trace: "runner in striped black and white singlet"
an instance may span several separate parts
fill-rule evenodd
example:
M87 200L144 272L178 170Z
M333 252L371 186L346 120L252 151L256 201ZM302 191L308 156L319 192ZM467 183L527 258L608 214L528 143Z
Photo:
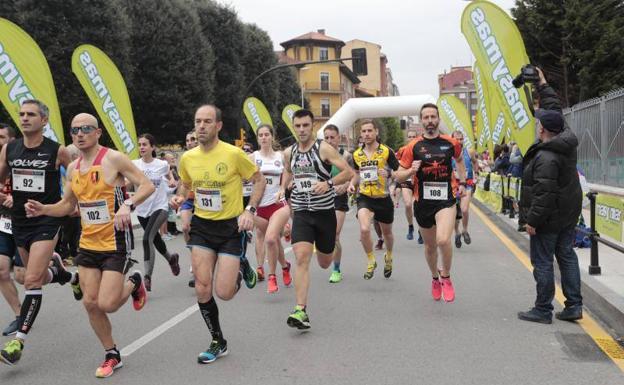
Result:
M287 320L287 325L301 329L310 329L310 324L306 311L307 297L309 286L309 266L315 246L319 265L325 269L331 264L335 247L336 221L334 206L334 184L339 185L349 181L353 174L345 159L329 144L314 138L313 124L314 118L310 111L303 109L294 113L293 124L300 140L284 151L285 159L284 185L290 184L290 179L294 177L294 186L291 196L291 205L293 210L292 241L297 264L294 278L295 282L297 304ZM333 178L331 174L333 164L341 171Z

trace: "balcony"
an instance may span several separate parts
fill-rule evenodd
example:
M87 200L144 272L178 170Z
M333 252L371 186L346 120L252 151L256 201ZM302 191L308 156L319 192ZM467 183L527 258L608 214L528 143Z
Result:
M345 90L341 83L333 82L305 82L302 89L306 92L332 93L341 93Z

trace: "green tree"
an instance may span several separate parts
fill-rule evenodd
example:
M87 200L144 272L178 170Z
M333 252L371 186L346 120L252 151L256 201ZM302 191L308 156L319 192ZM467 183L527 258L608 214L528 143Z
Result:
M25 0L0 2L0 14L17 24L27 32L39 45L48 61L56 89L63 123L67 128L73 116L80 112L95 113L91 103L71 70L71 56L77 46L87 43L97 46L107 53L116 64L127 80L132 78L132 65L130 59L128 41L129 21L118 0L92 0L86 8L82 2L77 0L49 0L45 1ZM66 133L66 139L70 138Z
M223 128L221 132L221 138L228 141L233 141L237 136L242 123L242 108L245 73L242 61L245 51L245 34L243 24L238 18L234 9L229 6L221 6L210 0L189 0L197 12L202 29L202 33L206 40L212 45L215 59L215 69L213 94L215 103L223 111Z
M392 117L383 118L377 119L380 129L380 134L382 143L386 144L387 146L396 151L404 144L404 140L403 133L400 127L399 119Z
M212 100L215 68L215 57L210 43L205 39L200 26L200 20L195 11L186 1L177 0L155 3L149 0L128 1L126 11L132 18L130 43L135 74L130 85L130 93L138 133L149 132L156 136L160 143L180 143L184 141L184 133L193 127L193 115L197 105Z
M559 92L565 105L570 105L597 96L615 88L624 86L624 72L620 70L624 65L624 6L621 0L598 0L589 2L581 0L555 0L551 1L529 0L517 0L512 13L523 37L528 54L532 62L542 67L550 84Z

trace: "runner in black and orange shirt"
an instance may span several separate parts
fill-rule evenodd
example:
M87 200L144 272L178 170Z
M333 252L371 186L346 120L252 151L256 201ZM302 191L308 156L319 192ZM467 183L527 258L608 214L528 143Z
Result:
M425 254L433 277L432 288L432 296L437 301L443 296L446 302L453 302L455 295L450 276L452 257L451 237L453 232L455 217L455 191L459 196L463 196L466 180L466 171L462 155L462 145L450 136L441 134L438 127L440 122L437 105L428 103L421 108L420 118L425 130L424 135L410 142L403 152L400 162L402 168L394 174L399 182L414 176L414 214L419 225L425 242ZM459 178L459 182L453 178L452 158L456 161ZM438 270L438 247L442 254L442 270Z

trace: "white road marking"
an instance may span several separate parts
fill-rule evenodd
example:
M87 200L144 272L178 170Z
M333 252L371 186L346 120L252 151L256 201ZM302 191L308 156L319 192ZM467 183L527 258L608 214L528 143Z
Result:
M163 334L168 330L184 320L199 310L197 303L193 305L181 312L146 334L120 350L121 357L125 357L129 356L139 349ZM285 255L292 251L292 247L289 247L284 250Z

